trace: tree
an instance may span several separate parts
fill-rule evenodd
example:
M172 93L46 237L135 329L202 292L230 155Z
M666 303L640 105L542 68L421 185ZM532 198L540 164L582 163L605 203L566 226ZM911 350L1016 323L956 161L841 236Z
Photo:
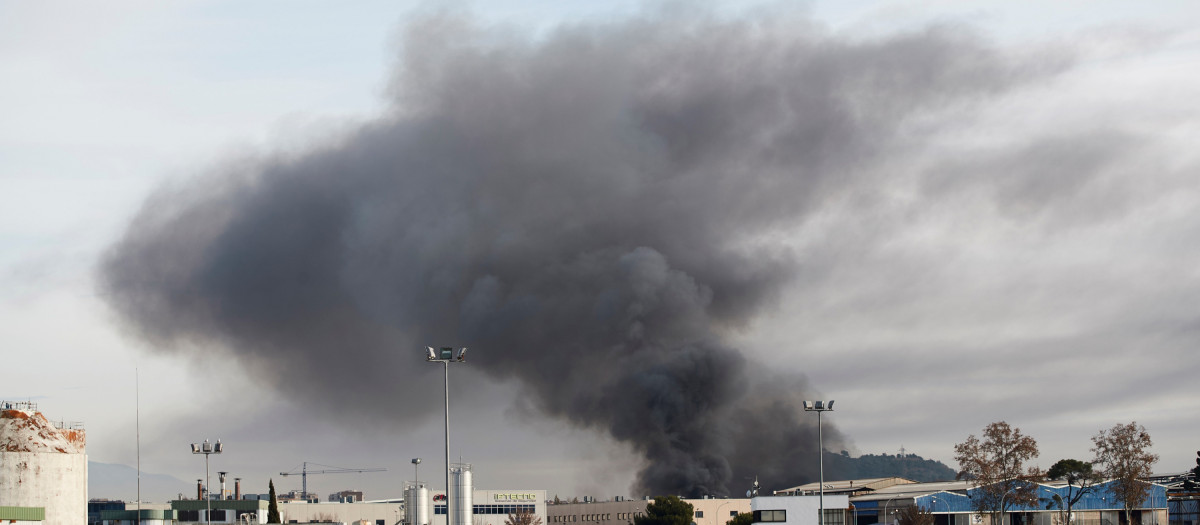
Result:
M541 518L531 511L526 510L508 514L504 525L542 525L543 522Z
M726 522L726 525L753 525L753 513L740 513Z
M1062 459L1055 463L1047 472L1047 479L1067 481L1068 490L1065 498L1055 494L1052 499L1046 502L1046 509L1059 508L1060 525L1069 525L1072 514L1073 506L1081 500L1085 495L1094 491L1096 485L1101 481L1100 477L1093 469L1091 463L1073 459Z
M1016 506L1034 506L1038 503L1036 482L1043 478L1042 472L1035 467L1025 468L1025 463L1038 456L1037 443L1033 438L1022 434L1019 428L1014 428L1003 421L990 423L984 430L982 441L973 435L969 436L965 442L955 445L955 459L960 465L959 479L971 479L979 490L969 492L972 503L978 512L992 514L992 524L998 524L1000 516L1010 508Z
M910 505L901 509L896 515L896 519L897 525L934 525L934 520L933 516L928 510L916 505Z
M273 484L273 478L269 482L269 501L267 519L267 523L281 523L281 518L279 513L275 487Z
M645 515L634 516L634 525L691 525L693 518L693 506L675 495L654 497L654 501L646 506Z
M1095 455L1094 463L1100 466L1105 477L1113 479L1109 486L1109 492L1122 503L1127 523L1132 524L1131 518L1132 510L1141 505L1149 495L1150 485L1140 479L1152 475L1152 466L1158 460L1158 456L1147 451L1152 445L1151 439L1145 428L1133 422L1127 424L1116 424L1110 429L1101 431L1092 438L1093 444L1092 450Z

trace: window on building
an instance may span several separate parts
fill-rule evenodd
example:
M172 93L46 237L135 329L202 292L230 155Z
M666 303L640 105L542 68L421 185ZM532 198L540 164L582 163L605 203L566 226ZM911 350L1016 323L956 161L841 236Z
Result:
M844 525L845 512L841 509L824 509L824 516L823 525Z
M786 522L786 510L759 510L753 512L753 520L755 523L764 522Z
M734 510L728 512L730 517L735 517L738 515L738 511Z
M694 517L699 518L703 518L704 516L704 512L701 510L696 510L694 514Z

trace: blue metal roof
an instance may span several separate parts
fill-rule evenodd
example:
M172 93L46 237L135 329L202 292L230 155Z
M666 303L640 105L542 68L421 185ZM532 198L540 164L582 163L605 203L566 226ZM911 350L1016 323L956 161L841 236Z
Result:
M972 513L977 512L969 496L984 489L978 487L967 490L967 494L945 491L913 497L914 503L933 513ZM1111 492L1110 488L1116 481L1109 481L1097 485L1072 506L1076 510L1122 510L1123 506ZM1068 496L1069 487L1036 484L1039 504L1035 506L1013 506L1008 511L1045 511L1049 502L1054 501L1055 494L1064 499ZM1135 508L1165 509L1167 505L1166 486L1149 483L1149 497ZM1074 487L1075 495L1080 487Z

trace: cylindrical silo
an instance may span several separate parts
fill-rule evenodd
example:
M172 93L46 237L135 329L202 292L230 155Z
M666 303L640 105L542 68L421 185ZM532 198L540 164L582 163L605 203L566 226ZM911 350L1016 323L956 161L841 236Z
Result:
M450 469L451 477L451 484L448 499L450 506L448 510L448 525L472 525L473 509L473 492L471 468L470 464L459 463L452 464Z
M34 404L26 402L0 402L0 501L3 505L21 507L42 507L45 511L45 524L85 524L87 516L87 457L85 452L86 436L79 424L54 425L38 412Z
M429 525L429 490L420 483L410 483L405 489L404 497L405 499L405 523L408 525Z

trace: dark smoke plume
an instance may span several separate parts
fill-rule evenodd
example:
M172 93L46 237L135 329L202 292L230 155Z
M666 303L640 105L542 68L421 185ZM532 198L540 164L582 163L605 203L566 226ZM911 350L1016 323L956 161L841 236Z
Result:
M102 264L102 282L107 300L145 340L180 353L218 343L280 389L342 415L353 406L365 415L394 417L401 410L423 410L394 401L440 391L417 349L442 343L474 347L472 369L520 384L530 404L548 416L607 433L646 458L633 490L640 494L733 494L753 474L776 488L815 479L816 424L798 411L806 380L770 374L724 342L775 303L781 290L804 271L796 255L776 241L812 217L822 204L872 182L892 154L913 142L911 117L987 95L1018 75L971 35L944 28L863 41L834 37L802 19L780 16L735 20L689 15L565 27L536 40L478 28L459 16L427 16L408 27L390 112L321 149L228 165L153 195ZM835 429L826 428L827 447L835 451L843 439Z

